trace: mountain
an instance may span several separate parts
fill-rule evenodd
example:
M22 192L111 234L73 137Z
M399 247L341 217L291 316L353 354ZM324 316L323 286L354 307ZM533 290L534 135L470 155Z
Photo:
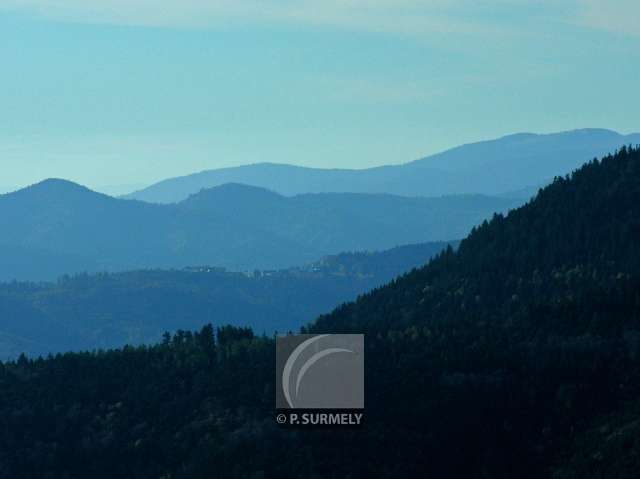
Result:
M0 366L0 432L0 477L171 477L177 479L199 477L260 478L326 477L551 478L606 477L635 478L640 464L637 440L640 384L640 149L627 149L585 165L570 177L558 178L525 206L480 225L456 249L448 249L426 265L321 317L303 330L307 332L363 332L366 338L365 385L366 423L361 429L300 431L278 428L274 416L274 341L243 328L204 328L195 333L180 331L154 347L125 348L106 352L71 354L36 360L23 357Z
M310 262L320 257L345 251L380 250L404 244L449 240L462 237L474 226L497 211L505 211L519 204L522 200L474 195L431 198L407 198L389 195L345 194L314 194L285 197L261 188L235 184L228 184L202 191L178 204L162 205L113 198L64 180L49 180L13 193L0 196L0 250L0 280L51 280L62 274L75 272L117 271L151 268L180 268L192 265L214 265L237 271L260 269L279 269Z
M175 213L169 208L144 203L118 200L65 180L51 179L0 197L0 256L15 267L11 270L3 269L1 278L7 280L16 279L43 279L73 271L72 267L90 271L131 268L157 263L162 264L169 252L169 246L162 234L175 220ZM32 251L45 258L46 267L34 270ZM74 258L66 267L62 260L68 257ZM20 251L25 252L19 256L9 256ZM58 270L59 263L63 269Z
M456 249L460 241L442 242L406 245L383 251L371 252L351 252L328 256L307 266L306 270L330 275L364 277L371 277L388 281L403 273L407 272L418 266L426 264L430 259L450 245Z
M395 277L423 264L446 247L449 243L427 243L394 248L390 251L339 254L299 267L279 271L228 272L220 268L204 266L177 270L146 270L109 274L81 274L61 277L56 283L0 283L0 359L15 358L24 353L34 356L67 351L118 347L125 344L144 344L160 341L163 332L184 329L198 329L207 323L248 327L269 334L297 330L320 314L387 282Z
M437 477L633 477L639 464L632 440L612 439L626 421L629 432L639 420L637 402L640 397L640 242L640 149L623 149L618 154L588 163L570 177L561 177L540 192L532 202L504 216L498 215L474 230L455 251L447 251L421 269L323 317L307 328L307 332L366 332L368 363L372 381L367 413L383 417L378 432L406 438L391 450L382 441L368 447L369 458L385 449L387 456L374 467L390 466L387 457L402 465L389 476L425 474ZM609 445L595 442L604 436ZM595 456L584 456L590 450Z
M475 194L498 195L534 187L549 183L556 175L562 175L595 157L599 157L624 145L640 143L640 133L625 135L602 129L584 129L543 135L524 133L506 136L498 139L468 144L406 164L357 170L308 168L283 164L263 163L204 171L199 173L165 180L130 194L125 197L155 203L171 203L180 201L201 190L226 183L239 183L267 188L285 195L333 192L386 193L404 196L435 196L457 194Z

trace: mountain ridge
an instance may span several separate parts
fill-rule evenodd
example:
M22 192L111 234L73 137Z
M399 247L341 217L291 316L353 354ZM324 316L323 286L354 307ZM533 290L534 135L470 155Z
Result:
M434 196L456 194L480 193L494 196L547 183L555 176L572 170L593 158L602 156L630 143L640 143L640 132L623 135L611 130L592 128L547 134L517 133L490 140L464 144L429 156L401 164L386 165L363 169L317 168L271 162L261 162L245 165L208 170L164 180L123 197L158 203L171 203L180 201L200 189L230 182L235 182L264 187L287 196L306 193L337 192L387 193L405 196Z
M5 401L0 401L0 430L7 432L0 444L0 477L40 477L43 470L55 477L130 478L133 470L140 477L318 478L322 477L555 478L603 478L636 479L640 461L638 439L640 379L640 149L625 149L587 164L569 176L559 176L526 205L485 222L464 239L456 251L449 247L426 265L321 316L301 331L307 333L365 333L365 426L359 429L296 431L276 425L275 339L244 328L206 326L197 332L179 331L153 346L59 355L43 359L20 358L0 366Z
M33 280L52 279L65 273L106 271L111 272L150 268L178 268L196 264L211 264L237 271L286 268L313 261L319 257L351 250L381 250L404 244L443 241L461 237L477 224L497 211L505 211L521 203L519 199L472 196L455 196L440 198L408 198L386 194L335 194L284 196L260 187L232 184L205 189L176 204L156 204L110 197L69 181L51 179L0 197L0 260L5 266L0 272L0 280Z
M283 270L234 272L210 265L193 266L177 270L154 269L123 272L65 275L52 282L36 283L32 282L0 283L0 361L26 354L30 357L72 351L118 347L124 344L148 344L160 341L164 332L182 329L198 329L208 323L220 326L229 324L240 327L248 327L270 334L298 329L320 314L387 282L397 276L422 265L451 243L427 243L398 247L383 251L346 253L325 257L311 263Z

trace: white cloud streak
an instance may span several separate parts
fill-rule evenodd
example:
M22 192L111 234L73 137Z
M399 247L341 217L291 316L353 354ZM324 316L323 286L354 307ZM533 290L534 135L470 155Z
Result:
M237 25L298 24L411 35L430 33L486 33L492 31L496 26L474 20L470 14L478 3L469 0L140 0L0 0L0 11L16 11L62 21L103 23L163 27L221 27ZM493 0L487 4L524 4L528 0Z
M585 0L582 2L582 9L579 23L592 28L636 36L640 36L640 2L637 0Z
M561 22L576 24L602 30L640 36L640 1L632 0L491 0L480 2L476 0L0 0L0 11L20 12L61 21L183 28L233 27L239 25L304 25L409 35L423 35L443 33L464 34L484 34L497 33L518 29L504 20L498 21L483 13L505 9L512 11L522 8L523 20L527 17L526 7L534 6L548 10L550 16Z

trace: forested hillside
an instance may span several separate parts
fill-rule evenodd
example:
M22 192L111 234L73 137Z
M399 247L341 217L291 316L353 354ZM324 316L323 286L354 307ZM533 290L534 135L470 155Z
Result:
M198 192L179 204L161 205L113 198L64 180L48 180L0 197L0 281L51 281L61 275L83 272L114 272L152 268L172 269L198 265L214 265L236 271L260 269L283 269L315 261L321 257L348 251L382 250L408 244L461 239L474 227L495 212L504 212L521 204L523 200L472 195L428 198L410 198L379 194L323 194L286 197L265 189L236 184L228 184Z
M366 336L366 426L357 430L297 431L277 429L274 419L274 347L272 339L254 336L250 330L227 328L205 328L196 334L180 332L154 347L55 356L49 359L5 363L0 370L0 477L189 478L199 477L272 478L416 477L515 478L636 477L640 464L633 430L637 430L640 378L640 149L626 149L583 167L570 177L557 179L526 206L479 226L454 250L449 248L425 267L405 275L310 324L308 332L364 332Z
M22 282L0 283L0 359L15 358L23 352L31 356L67 351L117 347L127 344L133 345L158 342L163 332L181 329L200 329L204 324L246 326L270 335L275 331L284 332L297 330L320 314L387 282L398 275L425 264L432 257L444 249L448 243L435 242L399 247L387 251L338 254L303 266L280 270L233 272L210 266L191 267L180 270L143 270L119 273L65 275L55 282L45 283Z

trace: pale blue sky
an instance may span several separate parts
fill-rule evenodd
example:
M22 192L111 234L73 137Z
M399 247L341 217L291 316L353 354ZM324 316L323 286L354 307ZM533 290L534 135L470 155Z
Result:
M640 131L638 83L640 76L640 1L542 0L431 0L310 1L128 0L0 0L0 186L21 186L51 176L68 178L91 186L147 183L204 169L266 161L325 167L363 167L404 162L460 144L521 131L547 132L585 127L603 127L625 132Z

